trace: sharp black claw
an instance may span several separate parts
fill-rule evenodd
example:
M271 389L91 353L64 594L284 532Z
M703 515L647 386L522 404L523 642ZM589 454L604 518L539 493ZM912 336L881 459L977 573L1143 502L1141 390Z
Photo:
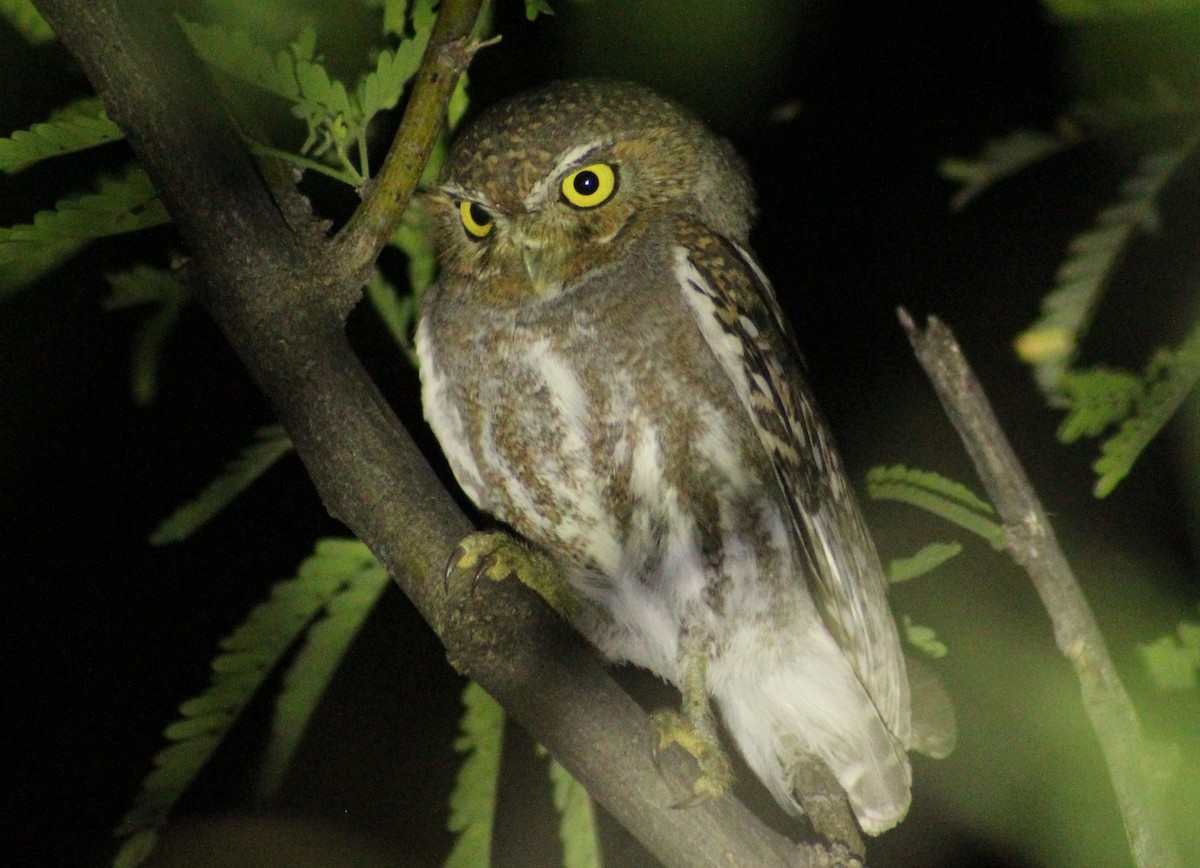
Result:
M443 572L443 580L444 590L448 595L452 571L453 573L457 564L466 553L465 547L460 543L454 547L449 556Z

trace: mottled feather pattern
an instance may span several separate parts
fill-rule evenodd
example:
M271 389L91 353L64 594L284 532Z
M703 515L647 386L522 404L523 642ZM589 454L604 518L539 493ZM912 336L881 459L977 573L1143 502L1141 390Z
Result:
M803 378L799 353L769 283L749 251L747 237L754 210L746 171L730 147L678 106L636 85L601 81L559 82L488 109L452 146L438 193L432 195L443 272L425 296L417 338L425 413L463 489L477 503L554 559L581 604L572 622L607 658L644 666L680 688L695 731L717 752L710 700L751 768L785 809L800 812L792 781L803 765L821 761L842 784L863 830L876 835L903 819L911 796L909 687L883 574L824 421Z
M680 221L681 253L694 263L703 280L688 280L685 291L701 292L712 301L720 324L738 344L749 388L748 408L764 447L772 457L809 570L804 571L829 628L848 655L893 734L907 747L909 735L909 688L892 617L886 601L887 585L883 570L853 496L827 426L801 372L793 341L785 331L771 285L745 249L689 221Z

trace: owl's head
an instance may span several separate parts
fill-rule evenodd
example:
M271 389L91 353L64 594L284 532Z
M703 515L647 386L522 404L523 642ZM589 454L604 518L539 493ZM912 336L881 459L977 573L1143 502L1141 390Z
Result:
M744 244L753 215L752 190L744 165L729 146L678 105L635 84L603 80L560 81L491 107L464 131L450 149L438 192L431 197L437 221L443 268L453 276L484 282L501 297L553 296L592 273L610 267L653 220L668 214L689 216Z

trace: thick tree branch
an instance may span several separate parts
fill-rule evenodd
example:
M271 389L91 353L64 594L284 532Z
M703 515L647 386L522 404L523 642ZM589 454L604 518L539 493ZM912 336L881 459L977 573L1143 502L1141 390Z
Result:
M769 831L740 804L729 797L684 811L670 808L688 789L694 770L676 751L662 756L662 774L650 764L649 719L612 680L597 657L532 595L515 583L480 583L473 593L448 595L441 574L449 551L470 528L350 349L343 334L344 299L358 291L360 262L352 275L331 266L330 247L291 235L224 112L204 69L194 59L163 3L153 0L36 0L36 5L86 72L152 178L192 255L192 273L203 301L284 423L327 508L373 549L442 639L455 666L477 680L664 863L683 866L798 865L814 854ZM455 28L441 27L429 47L434 53L466 35L480 0L446 0L445 9L455 9ZM368 257L388 218L355 238L365 239L358 255ZM427 105L428 96L417 93L413 105ZM419 163L425 158L416 152L404 158ZM417 88L441 86L427 78Z
M1134 707L1119 679L1094 616L1058 544L1046 514L1004 434L980 385L948 327L932 316L922 332L903 307L897 313L920 362L932 382L946 412L961 437L992 502L1005 525L1007 547L1012 557L1027 571L1051 619L1056 643L1075 669L1081 684L1083 702L1105 757L1121 811L1132 854L1139 867L1169 868L1180 865L1161 801L1159 789L1147 767L1148 754Z

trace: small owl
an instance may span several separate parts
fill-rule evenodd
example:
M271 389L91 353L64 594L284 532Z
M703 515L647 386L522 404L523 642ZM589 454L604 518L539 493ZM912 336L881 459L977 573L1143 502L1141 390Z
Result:
M910 805L911 773L906 749L922 747L913 733L909 682L882 570L827 427L802 376L800 357L769 282L748 247L754 197L746 170L732 149L679 106L638 85L588 79L555 83L492 108L459 136L430 205L435 212L442 273L425 297L417 337L424 411L461 486L475 503L547 553L580 603L570 611L574 624L609 660L634 662L680 687L687 744L720 789L724 781L713 706L747 763L786 810L801 812L792 782L801 764L821 761L840 783L863 830L875 835L899 823Z

